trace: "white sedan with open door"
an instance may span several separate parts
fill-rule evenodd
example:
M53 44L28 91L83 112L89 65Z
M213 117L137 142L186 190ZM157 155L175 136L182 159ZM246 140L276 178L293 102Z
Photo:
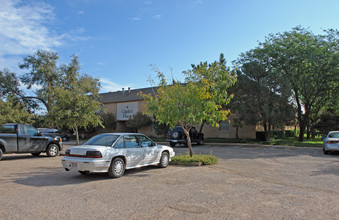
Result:
M162 168L167 167L171 158L176 154L171 147L163 145L159 145L143 134L133 133L105 133L94 136L82 145L78 146L70 147L66 150L65 155L62 160L62 164L66 171L75 170L82 174L88 174L94 172L108 172L109 176L116 178L121 177L124 173L126 169L130 169L140 167L152 165L157 165Z

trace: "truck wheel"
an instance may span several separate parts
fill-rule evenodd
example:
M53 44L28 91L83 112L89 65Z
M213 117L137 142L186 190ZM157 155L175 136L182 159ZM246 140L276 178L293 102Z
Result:
M0 149L0 160L1 160L3 156L3 152L1 148Z
M58 155L59 151L59 149L58 145L51 143L53 144L49 144L46 151L47 156L52 157L54 157Z
M202 145L204 143L204 139L200 139L197 143L198 145Z

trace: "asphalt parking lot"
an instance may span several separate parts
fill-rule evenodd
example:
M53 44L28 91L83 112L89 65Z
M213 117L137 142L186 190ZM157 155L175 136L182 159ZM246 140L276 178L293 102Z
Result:
M165 219L339 219L339 155L323 155L321 149L288 147L213 145L193 146L194 153L211 153L219 157L219 164L212 166L190 167L175 166L171 165L165 169L151 167L129 170L120 179L111 179L106 174L81 175L76 172L65 172L61 165L61 157L50 158L43 155L39 157L33 157L29 154L19 155L5 155L0 163L1 170L0 185L0 219L156 219L160 218ZM175 147L176 153L186 153L188 149Z

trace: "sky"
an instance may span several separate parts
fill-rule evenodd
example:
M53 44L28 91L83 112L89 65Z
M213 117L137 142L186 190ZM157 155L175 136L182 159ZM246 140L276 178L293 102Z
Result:
M81 66L80 74L87 74L100 79L102 86L100 92L112 92L127 88L136 89L152 86L148 80L156 77L151 65L155 66L169 78L180 80L184 78L182 72L191 68L191 64L198 64L206 61L210 63L219 59L220 52L224 54L228 66L232 66L232 61L237 59L240 54L254 48L270 34L282 33L300 25L316 34L323 34L326 29L339 29L339 0L177 0L0 0L0 70L6 68L19 75L25 73L17 67L27 55L32 55L38 50L50 50L58 53L60 58L59 65L68 63L72 55L78 56Z

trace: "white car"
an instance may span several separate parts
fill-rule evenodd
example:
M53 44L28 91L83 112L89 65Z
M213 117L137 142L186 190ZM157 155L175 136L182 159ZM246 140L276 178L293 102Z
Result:
M323 146L323 150L324 154L327 154L332 151L339 151L339 131L330 131L324 139Z
M133 133L105 133L94 136L82 145L68 148L65 152L65 155L62 160L62 164L66 171L75 170L82 174L88 174L94 172L108 172L109 176L113 178L121 177L124 173L125 169L129 169L152 165L157 165L163 168L167 167L171 158L176 154L170 146L159 145L143 134Z

